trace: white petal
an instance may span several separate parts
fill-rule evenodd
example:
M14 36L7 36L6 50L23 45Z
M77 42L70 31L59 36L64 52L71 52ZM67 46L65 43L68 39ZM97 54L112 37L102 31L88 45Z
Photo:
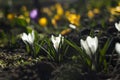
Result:
M33 32L28 34L28 40L30 41L27 41L31 44L33 44L34 40L34 35L35 37L34 32L35 31L31 31Z
M59 44L61 40L61 37L55 37L55 39Z
M120 21L119 23L115 23L115 27L119 32L120 30Z
M27 41L28 43L28 37L26 33L23 33L21 37L23 41Z
M59 45L59 44L60 43L56 42L53 44L55 49L57 50L55 51L58 51Z
M52 34L51 39L51 40L53 44L53 45L56 50L57 51L59 47L59 45L62 39L62 43L63 41L64 36L63 38L60 33L58 37L53 36Z
M35 34L33 30L31 35L34 42L35 39Z
M98 47L98 39L95 35L95 53Z
M118 54L120 55L120 43L116 43L115 45L115 49Z
M56 38L61 38L62 36L60 33L59 36Z
M97 37L93 38L92 39L89 35L86 40L89 47L93 54L96 52L98 45L98 41Z
M76 26L72 24L69 24L69 27L73 29L76 29Z
M51 40L54 45L55 39L53 38L55 38L52 34L51 39Z
M58 34L61 36L60 38L63 45L64 39L64 37L60 34Z
M87 42L81 39L80 42L81 42L81 46L90 57L91 57L90 47L89 49Z
M31 45L33 42L33 41L31 33L28 34L28 40L30 41L28 41Z

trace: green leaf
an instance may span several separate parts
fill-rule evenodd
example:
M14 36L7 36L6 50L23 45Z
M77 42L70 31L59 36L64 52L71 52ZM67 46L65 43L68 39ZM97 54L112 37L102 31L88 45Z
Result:
M108 49L112 41L112 39L108 39L105 44L104 46L100 51L100 56L99 65L103 65L104 66L104 70L107 70L107 62L105 56Z
M83 65L88 66L89 66L89 65L91 61L89 56L77 45L73 42L71 41L65 40L66 42L67 43L77 51L79 52L79 58L83 64Z
M28 25L25 19L23 19L15 18L11 25L13 26L14 25L18 25L24 27L26 27Z
M69 41L65 39L65 43L66 42L71 46L78 51L78 52L83 53L82 49L73 42L71 41Z
M26 44L26 50L29 55L30 52L30 45L28 43L24 43Z
M110 45L112 40L108 39L103 48L102 49L101 51L100 49L100 55L105 56L105 54L108 49Z

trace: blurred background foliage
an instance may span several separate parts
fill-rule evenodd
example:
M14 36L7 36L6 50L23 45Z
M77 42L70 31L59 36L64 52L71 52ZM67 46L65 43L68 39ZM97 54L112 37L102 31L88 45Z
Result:
M105 24L109 21L109 22L116 21L116 19L119 19L120 13L120 0L0 0L0 43L6 42L8 40L11 42L9 43L14 43L14 41L16 41L14 37L17 36L23 32L28 32L29 29L34 29L41 33L49 35L52 34L60 34L65 35L71 32L72 31L69 27L69 24L74 24L77 28L78 32L82 27L93 27L98 24L101 24L103 28L105 28ZM33 14L33 13L35 13L34 17Z

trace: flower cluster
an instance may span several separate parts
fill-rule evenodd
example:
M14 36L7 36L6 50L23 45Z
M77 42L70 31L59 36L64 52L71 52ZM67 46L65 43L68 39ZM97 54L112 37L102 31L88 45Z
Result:
M80 42L81 42L81 46L90 57L92 58L92 55L94 55L98 47L98 38L97 37L91 38L89 35L85 41L81 39Z
M30 32L28 35L25 33L22 34L21 37L25 44L26 43L30 43L28 44L33 45L35 39L35 35L33 30L31 34Z
M63 35L62 37L60 33L58 37L53 36L52 34L51 39L51 40L55 49L56 49L57 52L59 47L60 47L60 43L63 43L64 42L64 38Z

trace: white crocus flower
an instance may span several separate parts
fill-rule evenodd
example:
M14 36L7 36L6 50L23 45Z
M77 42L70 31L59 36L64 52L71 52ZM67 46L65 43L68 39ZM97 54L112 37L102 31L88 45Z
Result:
M120 55L120 43L117 42L115 45L115 49L118 54Z
M115 27L119 32L120 30L120 21L119 23L115 23Z
M76 26L72 24L69 24L69 27L72 29L76 29Z
M80 42L81 42L81 46L90 57L91 57L91 54L94 54L96 51L98 47L98 38L96 37L93 38L91 37L89 35L85 41L81 39Z
M53 36L52 34L51 39L51 40L56 51L58 51L59 45L61 41L63 44L64 38L65 37L61 36L61 35L60 33L58 37Z
M35 39L34 31L31 31L33 32L28 34L28 35L25 33L23 33L21 37L22 39L25 43L28 42L29 44L33 44L33 43Z

